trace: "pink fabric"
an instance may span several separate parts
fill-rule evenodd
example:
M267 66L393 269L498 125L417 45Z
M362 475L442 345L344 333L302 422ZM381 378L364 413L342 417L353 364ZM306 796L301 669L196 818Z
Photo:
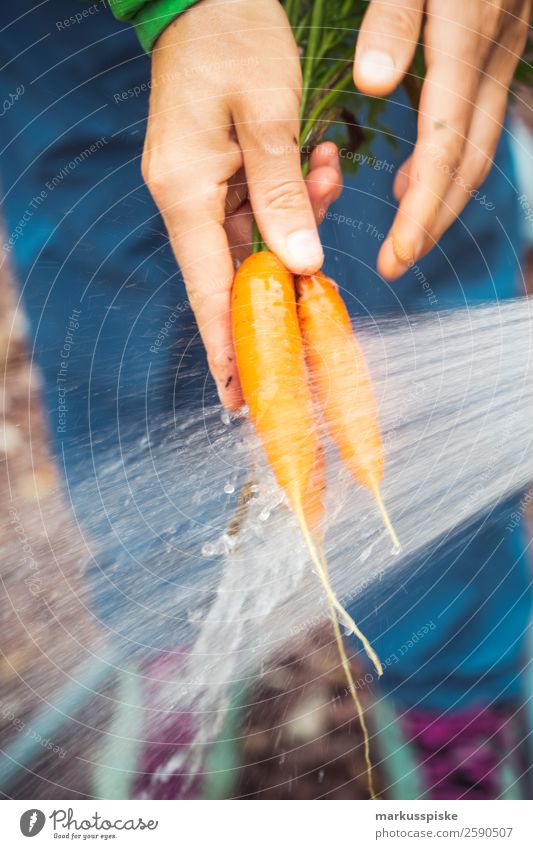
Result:
M184 655L169 654L148 665L145 674L144 686L145 694L144 705L146 713L143 752L133 792L134 798L145 799L197 799L201 791L202 776L200 770L194 768L190 755L195 733L194 718L191 714L173 711L171 706L173 681L179 687L179 676L184 660Z
M448 800L457 799L497 799L502 793L500 774L501 762L510 748L509 716L503 712L480 708L473 708L440 715L434 712L419 710L410 711L401 719L407 738L415 747L424 777L424 784L427 789L427 798Z

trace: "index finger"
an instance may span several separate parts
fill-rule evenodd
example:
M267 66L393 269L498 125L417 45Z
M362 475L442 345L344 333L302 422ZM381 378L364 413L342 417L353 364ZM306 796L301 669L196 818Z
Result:
M234 268L224 227L226 193L228 176L237 170L241 162L238 146L228 142L226 133L218 140L215 127L212 132L196 137L192 146L191 140L180 139L179 146L173 142L166 142L164 151L159 147L152 153L148 150L144 166L145 178L163 217L174 254L182 272L191 308L194 313L220 399L225 406L231 409L241 404L240 387L233 349L230 318L230 297ZM179 150L179 158L174 155L175 150Z

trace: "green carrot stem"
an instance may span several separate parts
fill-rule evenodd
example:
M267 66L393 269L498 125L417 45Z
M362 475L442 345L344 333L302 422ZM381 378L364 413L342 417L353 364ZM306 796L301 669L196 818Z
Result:
M342 76L347 67L352 65L352 57L347 51L345 57L330 59L326 56L321 60L328 63L322 75L317 77L316 83L319 97L323 90L328 90L335 87L336 82L340 76Z
M328 25L328 8L325 0L316 0L304 11L302 0L286 0L284 7L298 44L305 44L302 66L303 87L300 115L301 125L300 146L304 148L312 137L313 147L327 130L327 124L339 116L334 107L342 95L351 78L352 73L353 45L347 43L347 33L353 32L352 21L344 18L352 8L352 0L345 0L339 4L339 26ZM257 252L267 248L254 218L253 225L252 250ZM305 155L302 162L302 176L306 176L309 171L309 156ZM334 56L331 60L326 57L331 50ZM346 29L341 25L346 22Z
M304 117L306 107L311 91L311 85L313 69L317 58L322 30L322 25L324 6L324 0L314 0L310 19L309 30L307 45L302 65L303 87L301 109L301 116Z
M309 25L310 15L310 10L306 11L301 19L293 29L296 43L300 46L302 41L304 32L308 29Z
M255 219L253 216L252 221L252 253L256 253L267 249L266 245L262 238L259 228Z
M290 23L292 28L296 25L296 12L300 11L299 6L297 0L285 0L284 6L286 14Z
M316 105L309 115L301 131L300 138L301 145L305 145L309 135L315 123L323 112L329 107L331 107L344 91L346 87L352 79L352 69L350 65L349 69L334 88L330 89Z

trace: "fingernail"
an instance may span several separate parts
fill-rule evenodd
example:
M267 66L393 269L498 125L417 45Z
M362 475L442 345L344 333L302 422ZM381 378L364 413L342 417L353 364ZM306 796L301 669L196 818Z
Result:
M287 236L286 245L289 261L289 265L302 273L309 271L315 271L323 264L323 253L319 238L316 230L299 230Z
M377 50L371 50L364 53L361 58L356 59L359 73L367 79L376 82L385 82L389 80L395 71L395 66L391 55L385 52Z

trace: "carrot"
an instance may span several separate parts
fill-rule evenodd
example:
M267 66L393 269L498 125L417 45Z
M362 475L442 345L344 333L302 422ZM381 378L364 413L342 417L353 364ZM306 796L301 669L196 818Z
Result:
M321 548L323 508L324 471L321 445L317 436L312 396L308 384L304 348L297 312L294 278L272 253L261 250L248 257L236 271L232 292L232 332L242 393L268 461L280 486L286 492L328 600L329 611L342 664L363 732L370 795L375 798L369 749L368 731L352 677L337 618L341 619L360 638L380 675L383 671L379 660L365 637L336 597L330 583L326 561Z
M381 496L380 487L384 469L384 455L377 410L371 379L363 352L353 332L349 315L335 283L322 273L297 279L298 313L312 386L321 407L329 431L342 459L357 481L373 493L385 525L396 549L401 547L388 515Z
M232 330L238 370L244 399L270 465L279 484L286 493L296 515L303 518L308 529L318 535L323 512L322 494L324 487L324 477L321 446L316 433L312 397L308 386L303 345L298 323L293 276L271 252L261 251L251 255L242 263L235 275L232 292Z

